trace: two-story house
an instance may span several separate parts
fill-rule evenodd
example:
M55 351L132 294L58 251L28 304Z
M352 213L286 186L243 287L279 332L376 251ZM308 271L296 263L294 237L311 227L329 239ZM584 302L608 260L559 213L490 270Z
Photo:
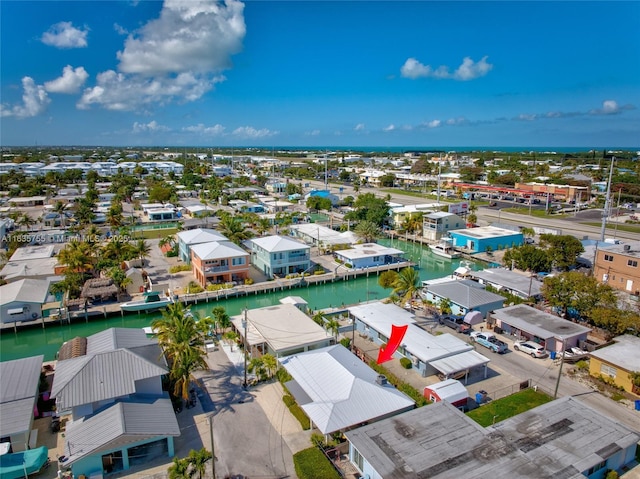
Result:
M629 242L631 243L612 246L606 249L597 250L594 265L594 277L616 289L635 295L640 295L640 242Z
M191 258L191 247L198 244L207 243L215 241L225 241L229 239L214 229L204 228L198 228L192 230L184 231L177 233L178 240L179 258L187 264L190 264Z
M291 274L306 272L311 267L310 252L310 246L289 238L277 235L273 235L265 237L252 239L245 242L245 246L251 251L251 263L266 275L271 278L275 276L281 277Z
M51 395L55 399L58 415L67 416L64 438L64 455L60 460L60 468L70 468L75 477L108 474L126 470L135 465L146 463L158 457L174 455L174 438L181 434L169 395L162 388L162 377L168 373L165 360L157 340L147 338L142 329L112 328L88 337L73 348L61 348L59 361L56 366Z
M446 212L434 212L425 215L423 218L423 237L428 240L433 241L438 241L442 238L448 235L449 231L457 229L462 229L466 227L465 220L455 214Z
M191 247L191 262L193 274L198 282L202 287L206 287L208 283L243 282L248 277L249 269L249 254L240 247L230 241L217 241L215 242L203 243Z

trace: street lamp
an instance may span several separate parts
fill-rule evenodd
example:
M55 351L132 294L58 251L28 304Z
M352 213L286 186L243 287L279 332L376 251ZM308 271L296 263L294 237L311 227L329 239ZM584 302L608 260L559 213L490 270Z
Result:
M244 377L243 386L246 390L248 384L247 379L247 308L243 309L244 316L242 324L244 331L243 343L244 345Z

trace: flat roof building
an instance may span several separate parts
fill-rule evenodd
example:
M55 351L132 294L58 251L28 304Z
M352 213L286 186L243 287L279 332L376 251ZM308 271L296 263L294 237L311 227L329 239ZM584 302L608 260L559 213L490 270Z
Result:
M500 291L505 291L524 299L532 297L541 297L541 292L542 282L538 280L535 274L525 274L501 268L490 268L479 271L471 271L470 276L481 284L485 284L491 286Z
M614 338L614 343L595 350L590 353L589 371L592 376L597 377L605 376L609 378L617 385L627 391L640 396L640 386L634 384L633 379L635 373L640 373L640 338L629 335L623 335Z

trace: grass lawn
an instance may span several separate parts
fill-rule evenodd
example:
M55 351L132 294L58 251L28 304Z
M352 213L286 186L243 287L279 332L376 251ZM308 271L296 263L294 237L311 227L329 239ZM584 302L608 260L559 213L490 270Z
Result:
M501 399L495 400L487 404L481 406L467 413L468 416L482 426L486 427L494 424L494 416L496 423L519 414L551 401L552 399L548 394L530 389L526 389Z
M640 233L640 225L618 224L617 230L634 233ZM596 226L601 227L602 223L600 222L581 222L581 224L592 226ZM609 222L606 227L606 230L616 230L615 224L612 226Z
M546 218L563 219L569 216L566 214L548 214L545 210L539 209L531 209L531 216L539 218ZM502 208L503 212L526 215L529 216L529 211L528 207L517 207L515 208Z
M135 239L157 239L166 237L174 234L178 232L178 228L165 228L163 229L158 229L140 230L131 232L131 236Z
M340 476L323 453L316 447L312 447L295 453L293 458L296 474L300 479L340 479Z

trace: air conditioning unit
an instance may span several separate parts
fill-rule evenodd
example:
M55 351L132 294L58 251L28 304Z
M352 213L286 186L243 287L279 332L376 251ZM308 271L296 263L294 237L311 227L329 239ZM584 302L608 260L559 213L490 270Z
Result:
M387 380L386 376L379 374L376 378L376 383L380 385L385 385L387 384Z

